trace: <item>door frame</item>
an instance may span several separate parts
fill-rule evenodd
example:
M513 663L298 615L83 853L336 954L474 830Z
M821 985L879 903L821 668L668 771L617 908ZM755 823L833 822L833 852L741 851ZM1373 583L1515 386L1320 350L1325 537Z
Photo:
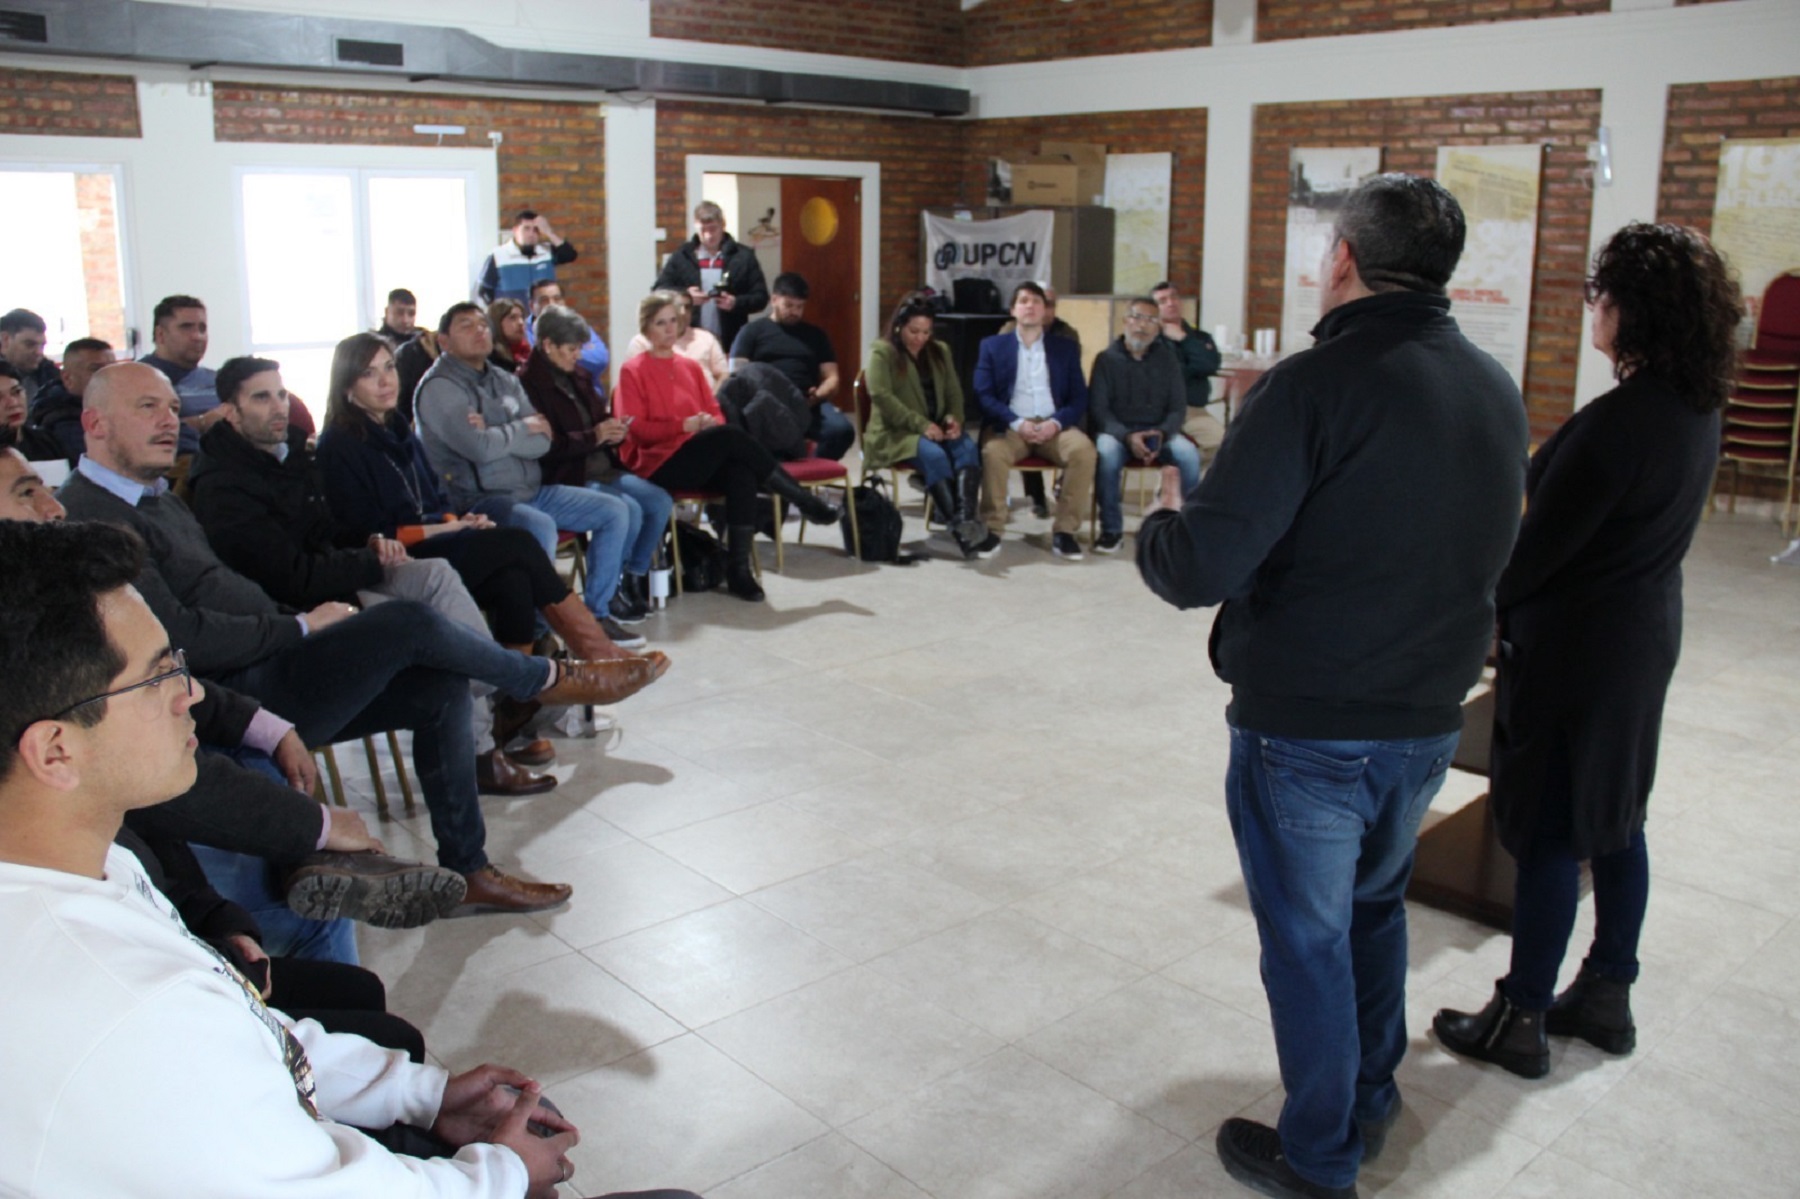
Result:
M864 343L873 339L881 328L882 316L878 309L881 292L880 263L880 166L879 162L722 155L687 154L685 218L703 198L703 177L708 174L743 174L800 177L854 178L860 181L861 207L860 249L862 288L860 323ZM840 387L847 387L851 381L845 380Z

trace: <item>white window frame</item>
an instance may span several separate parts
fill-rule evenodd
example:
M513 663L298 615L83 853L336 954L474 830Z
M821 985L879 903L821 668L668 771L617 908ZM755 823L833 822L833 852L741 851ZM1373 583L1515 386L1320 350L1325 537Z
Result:
M371 167L341 162L300 163L285 155L280 162L241 162L233 165L231 175L238 275L239 310L243 315L243 342L252 353L321 348L313 342L263 342L252 339L243 180L248 176L287 175L338 175L351 180L352 219L357 329L374 328L385 305L385 297L374 297L370 266L368 194L371 180L389 178L461 178L465 188L469 262L465 263L465 273L472 283L476 269L492 249L487 231L497 218L496 181L491 152L483 152L489 170L484 172L476 166ZM352 149L366 155L369 147L330 147L335 150ZM296 150L321 149L317 147L290 147Z
M113 180L121 294L126 345L115 347L116 353L136 355L139 349L130 343L139 327L136 310L135 267L132 252L131 212L132 207L127 189L128 165L121 162L73 161L55 159L35 160L9 158L0 162L0 171L30 173L108 174ZM62 346L46 346L46 354L60 355Z

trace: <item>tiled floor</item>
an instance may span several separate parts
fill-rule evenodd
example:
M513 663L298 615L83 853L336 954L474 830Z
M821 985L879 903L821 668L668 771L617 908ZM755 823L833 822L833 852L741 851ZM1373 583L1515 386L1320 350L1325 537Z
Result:
M561 742L560 789L539 799L486 803L494 859L577 888L570 908L535 918L475 917L401 934L362 929L363 953L441 1062L456 1070L494 1059L532 1072L584 1131L571 1194L681 1184L720 1199L1165 1199L1244 1195L1216 1163L1213 1130L1237 1112L1272 1118L1281 1100L1251 924L1221 804L1226 693L1204 659L1209 613L1178 613L1149 596L1125 553L1067 564L1048 555L1043 524L1025 518L1001 555L982 565L950 560L939 536L931 560L907 568L860 566L817 547L790 551L788 577L765 576L769 603L749 606L719 593L682 599L646 627L676 663L664 681L619 708L612 736ZM1709 522L1689 560L1686 649L1671 699L1651 828L1656 877L1637 993L1641 1048L1625 1060L1559 1043L1552 1077L1536 1084L1451 1059L1422 1033L1435 1007L1480 1005L1504 967L1506 938L1425 908L1412 912L1411 1051L1401 1073L1407 1108L1382 1160L1362 1177L1365 1196L1795 1196L1800 1183L1800 569L1768 565L1785 543L1765 515ZM429 855L422 819L386 826L393 849ZM1476 792L1465 780L1439 800L1450 809Z

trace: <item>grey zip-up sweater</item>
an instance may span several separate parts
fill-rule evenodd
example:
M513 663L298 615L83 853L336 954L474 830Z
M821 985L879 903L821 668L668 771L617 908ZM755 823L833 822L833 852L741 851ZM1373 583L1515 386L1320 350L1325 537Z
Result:
M517 377L485 364L478 372L446 352L441 354L422 378L414 403L417 427L428 457L453 505L462 510L484 496L498 495L520 502L529 501L543 485L538 460L552 448L551 436L527 431L524 421L536 413ZM480 413L487 427L478 430L467 420L470 412Z

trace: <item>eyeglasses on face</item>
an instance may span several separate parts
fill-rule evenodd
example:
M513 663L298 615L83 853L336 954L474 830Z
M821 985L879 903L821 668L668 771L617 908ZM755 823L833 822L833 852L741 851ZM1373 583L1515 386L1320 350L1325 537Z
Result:
M163 684L178 678L182 679L187 695L193 695L192 677L187 665L184 651L177 649L171 655L173 666L168 670L136 683L86 698L39 719L44 720L56 720L61 719L84 707L140 690L160 691Z

